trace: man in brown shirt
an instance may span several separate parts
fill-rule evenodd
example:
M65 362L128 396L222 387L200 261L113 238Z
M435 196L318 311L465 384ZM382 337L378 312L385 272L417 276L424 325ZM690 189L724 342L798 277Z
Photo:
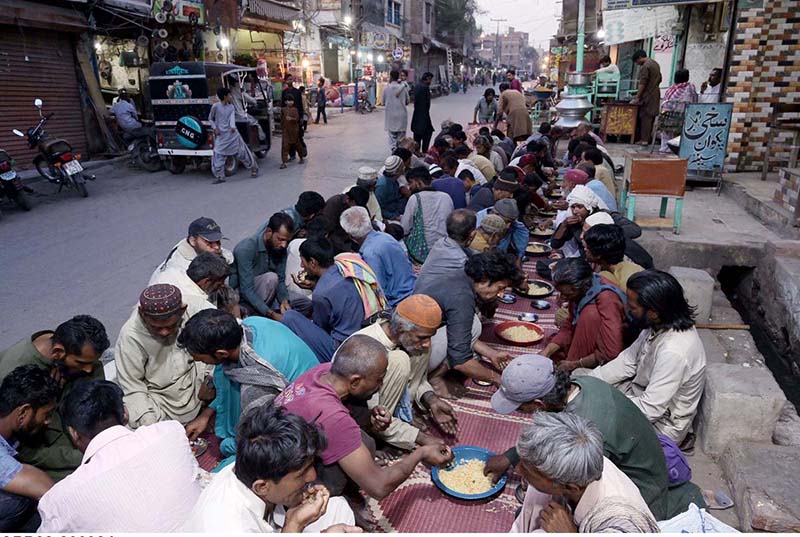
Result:
M631 102L639 105L638 114L639 136L639 145L647 145L651 142L654 118L659 114L661 73L658 63L652 59L648 58L645 50L639 50L633 54L633 61L640 66L638 81L638 91L636 96Z

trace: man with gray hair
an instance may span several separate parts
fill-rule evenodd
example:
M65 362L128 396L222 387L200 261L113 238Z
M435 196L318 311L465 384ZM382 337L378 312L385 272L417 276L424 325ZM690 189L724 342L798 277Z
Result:
M412 450L417 445L440 444L443 440L427 434L412 424L413 413L412 400L421 408L429 411L434 422L448 435L455 435L457 431L457 421L452 407L436 395L427 378L431 340L441 324L441 309L434 299L424 294L415 294L401 301L392 313L389 320L382 319L356 333L371 337L383 345L388 355L388 366L384 382L376 395L367 402L369 407L383 406L389 415L394 417L387 429L378 434L388 444L403 450Z
M511 531L520 533L541 530L551 533L575 533L587 515L599 504L612 497L623 500L648 516L653 517L635 484L609 460L603 456L603 438L596 425L584 418L568 412L555 413L539 412L534 415L533 424L523 430L517 442L517 450L520 456L519 472L529 484L521 512L513 524Z
M393 307L412 293L416 279L410 260L400 244L389 234L374 230L367 210L362 207L353 207L341 213L340 224L353 242L359 245L359 254L374 272L385 295L389 306Z

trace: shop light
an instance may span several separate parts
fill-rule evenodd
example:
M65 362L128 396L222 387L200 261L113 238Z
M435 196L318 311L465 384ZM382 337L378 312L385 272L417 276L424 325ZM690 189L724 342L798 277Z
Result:
M601 28L601 29L598 30L596 34L598 38L603 38L607 35L606 34L605 30Z
M228 38L226 37L222 37L220 40L220 44L222 48L226 49L230 47L230 42Z
M374 58L372 53L368 53L370 54L367 54L367 60L370 62L372 62Z
M303 68L307 69L309 67L310 63L308 59L303 59L301 63L302 63Z
M97 51L101 50L102 46L100 42L99 41L95 41L94 43L94 47Z
M359 58L363 58L361 57L363 56L361 52L360 51L357 53L357 57Z
M354 56L356 55L356 51L354 50L350 50L350 54Z
M346 15L343 20L344 24L349 26L352 22L352 17L348 15Z
M383 63L384 61L384 56L382 55L378 55L377 59L378 63Z

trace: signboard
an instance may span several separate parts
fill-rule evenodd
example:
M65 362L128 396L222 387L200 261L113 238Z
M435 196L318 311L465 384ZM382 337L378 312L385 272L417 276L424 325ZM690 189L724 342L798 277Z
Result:
M202 0L172 0L172 9L171 13L175 20L179 22L199 24L201 25L205 24L205 8ZM156 14L163 11L167 13L163 8L164 0L153 0L153 13Z
M662 6L644 8L603 11L603 26L606 32L605 43L609 45L617 44L664 35L671 35L679 20L678 10L672 6Z
M396 60L399 60L403 58L403 52L402 48L395 48L392 53L392 57Z
M693 171L710 171L722 169L725 158L733 105L729 103L692 103L686 105L686 109L679 152L679 157L688 159L688 170Z

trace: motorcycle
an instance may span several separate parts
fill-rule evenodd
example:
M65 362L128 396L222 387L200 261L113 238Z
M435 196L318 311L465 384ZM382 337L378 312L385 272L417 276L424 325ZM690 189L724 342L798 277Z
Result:
M158 153L158 146L155 130L149 128L147 134L134 135L127 133L122 133L122 138L131 156L131 162L135 165L149 172L155 172L163 169L163 163Z
M374 109L374 105L369 101L366 90L359 90L358 97L358 105L360 113L371 113Z
M94 180L95 176L83 174L84 169L80 162L81 155L73 152L72 146L65 139L52 138L45 132L45 126L54 113L43 115L42 111L43 101L37 98L34 103L39 112L40 119L36 126L28 129L24 134L16 128L12 130L13 134L27 139L28 144L31 149L37 149L40 153L34 157L33 162L39 174L50 182L59 185L59 193L64 186L75 189L83 198L87 197L86 180Z
M17 174L14 168L15 162L9 156L5 150L0 149L0 197L6 197L18 206L25 211L31 210L31 205L25 194L26 187L24 187Z

